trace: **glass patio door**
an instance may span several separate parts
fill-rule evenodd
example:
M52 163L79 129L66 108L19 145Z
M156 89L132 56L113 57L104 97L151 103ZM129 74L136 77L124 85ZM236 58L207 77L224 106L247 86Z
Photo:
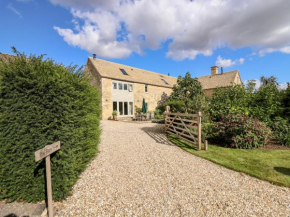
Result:
M120 116L132 116L133 114L133 102L121 102L123 101L118 102L114 101L113 104L113 110L116 110L119 117Z

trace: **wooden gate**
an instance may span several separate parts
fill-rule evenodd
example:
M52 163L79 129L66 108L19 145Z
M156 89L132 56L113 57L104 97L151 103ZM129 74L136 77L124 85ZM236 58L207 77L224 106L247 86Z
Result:
M195 145L197 145L197 149L201 151L201 111L197 114L172 113L169 112L170 108L168 107L166 108L165 117L166 133L176 135L183 140L187 141Z

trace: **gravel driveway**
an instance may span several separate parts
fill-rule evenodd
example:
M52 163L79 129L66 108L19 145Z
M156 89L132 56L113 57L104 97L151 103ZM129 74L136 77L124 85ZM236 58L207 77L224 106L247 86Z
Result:
M54 203L57 216L276 216L290 216L290 189L274 185L222 167L188 153L169 143L162 132L162 125L147 123L132 123L108 121L103 121L101 143L99 147L100 152L83 174L73 189L73 194L66 201Z

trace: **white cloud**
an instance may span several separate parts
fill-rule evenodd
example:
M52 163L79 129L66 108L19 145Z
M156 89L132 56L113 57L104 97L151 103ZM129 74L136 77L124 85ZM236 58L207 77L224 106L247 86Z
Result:
M22 18L22 14L16 9L14 7L11 2L10 4L8 4L7 8L17 15L19 18Z
M287 83L282 83L280 84L279 85L279 89L283 90L287 89L288 85Z
M290 54L290 46L286 46L279 49L269 48L268 48L260 51L259 54L260 56L264 56L265 54L275 52L279 52L287 54Z
M122 52L124 58L133 52L142 53L142 49L158 49L164 46L164 42L169 42L167 56L176 60L193 59L198 55L210 56L215 49L222 47L240 48L245 47L251 47L253 51L261 55L276 51L286 53L290 53L290 0L245 0L241 1L235 0L231 0L227 1L223 0L196 0L192 1L188 0L107 0L86 0L82 1L74 0L49 0L53 3L70 8L74 18L83 21L84 25L77 28L75 32L71 30L64 39L69 43L73 39L75 45L81 48L98 54L99 56L108 57L108 53L111 52L110 56L120 57ZM107 50L113 44L117 52ZM84 31L90 27L95 30L93 35L91 31ZM86 40L93 44L88 45L88 42L79 41L82 34L82 40ZM59 33L67 29L61 29L59 26L57 29ZM88 50L87 47L94 47L94 49ZM103 45L103 49L98 47ZM97 38L92 40L93 36Z
M219 55L216 61L216 65L220 67L224 67L224 68L233 66L239 64L243 64L245 60L246 59L242 58L232 61L234 60L228 59L224 59L220 56Z

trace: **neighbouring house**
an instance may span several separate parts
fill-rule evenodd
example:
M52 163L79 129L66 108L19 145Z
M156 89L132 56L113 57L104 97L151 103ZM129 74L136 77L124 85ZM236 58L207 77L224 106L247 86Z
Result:
M101 95L102 119L111 119L113 110L117 110L118 117L133 117L135 114L135 106L142 107L143 98L147 104L149 112L153 112L157 106L163 95L164 96L168 96L172 93L172 88L177 82L177 78L129 66L111 62L95 58L89 57L87 61L85 72L92 77L92 84L96 86L100 89ZM217 65L216 66L211 67L211 75L199 77L198 79L202 85L206 96L211 97L212 93L219 87L226 87L235 84L241 85L242 83L238 69L230 72L219 73Z
M14 55L6 54L0 52L0 61L9 62L7 61L12 60L16 57Z
M198 77L199 82L202 84L204 92L207 97L211 97L214 91L219 87L227 87L233 85L242 85L242 82L240 74L238 70L236 70L228 72L223 72L219 73L219 69L217 66L213 66L212 68L211 66L211 74L206 76Z

